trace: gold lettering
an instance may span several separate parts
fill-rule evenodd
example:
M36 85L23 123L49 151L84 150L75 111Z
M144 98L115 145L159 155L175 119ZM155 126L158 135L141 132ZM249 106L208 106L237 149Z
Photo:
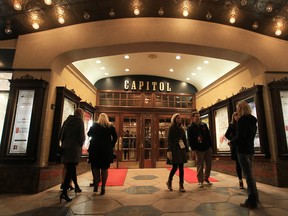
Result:
M129 88L129 80L125 80L124 83L124 90L128 90Z
M150 90L149 85L149 81L147 81L146 84L146 90L149 91Z
M160 91L164 91L164 87L165 87L163 82L160 82L159 85L159 89Z
M171 83L167 82L167 91L169 91L169 92L173 89L170 88L170 84Z
M157 82L153 82L151 83L153 87L153 91L156 91Z
M134 81L132 81L131 90L136 90L136 82Z
M143 85L144 87L144 82L143 81L139 81L139 90L142 90Z

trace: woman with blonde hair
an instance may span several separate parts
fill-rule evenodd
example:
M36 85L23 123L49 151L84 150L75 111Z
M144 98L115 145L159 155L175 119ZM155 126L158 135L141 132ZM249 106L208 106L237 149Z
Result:
M249 105L246 101L240 101L237 105L237 112L239 116L236 132L236 136L230 141L230 144L237 147L237 156L247 183L247 191L248 197L245 202L240 204L241 207L251 208L257 208L257 204L259 200L258 197L258 192L255 179L253 173L254 146L254 139L256 134L257 128L257 120L251 113L251 109Z
M237 155L237 149L236 151L237 146L231 146L229 141L228 144L230 146L231 154L231 159L235 161L236 167L236 171L239 181L239 187L240 189L244 189L244 187L242 177L242 171ZM239 116L237 112L234 112L232 115L231 121L227 130L225 134L225 136L228 140L232 140L236 135L237 122L239 118Z
M93 124L90 128L88 132L88 136L91 137L89 149L88 148L89 156L89 161L91 164L92 171L94 182L94 192L98 192L98 185L100 181L100 174L101 176L101 180L102 184L101 191L100 195L105 195L105 189L106 183L108 176L108 169L110 168L110 164L113 163L113 150L117 140L117 134L114 126L109 122L109 118L105 113L101 113L98 118L98 121Z

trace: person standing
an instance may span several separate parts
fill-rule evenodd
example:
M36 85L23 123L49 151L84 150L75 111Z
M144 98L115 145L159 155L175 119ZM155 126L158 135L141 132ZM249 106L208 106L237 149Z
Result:
M240 189L244 189L244 187L242 177L242 171L237 155L237 149L236 151L237 146L232 146L229 141L228 144L230 146L231 154L231 159L235 161L236 165L236 171L239 181L239 187ZM236 128L238 119L239 119L237 111L232 114L232 118L228 128L225 134L225 136L228 140L232 140L236 135Z
M206 124L202 122L201 121L200 117L200 113L196 111L195 110L192 114L192 122L189 127L188 125L187 132L188 137L190 148L191 146L192 151L196 151L195 152L197 164L197 176L199 189L204 187L203 182L205 181L208 185L212 185L212 184L209 180L212 164L212 143L210 133L208 128ZM205 163L205 175L204 172L204 161Z
M185 131L181 123L181 118L179 113L177 113L172 116L171 120L171 124L168 131L168 139L167 160L167 164L172 164L172 168L169 174L168 180L166 184L167 184L168 190L172 191L172 183L173 177L179 167L179 191L181 192L185 192L184 185L184 163L187 163L187 156L189 151L189 147L187 143L186 138Z
M254 139L256 134L257 128L257 120L251 113L251 109L249 105L246 101L240 101L237 105L237 112L239 116L237 125L236 136L230 141L230 145L236 146L238 160L239 160L245 179L246 177L248 199L245 200L245 202L240 204L241 207L252 208L250 209L257 208L258 196L258 192L255 179L253 173L253 168L252 170L253 165L254 153Z
M99 115L98 121L93 124L90 128L88 132L88 136L91 137L90 144L88 149L89 155L89 161L93 170L92 175L93 173L94 185L94 192L98 192L98 185L100 181L100 174L101 176L101 180L102 184L101 191L100 195L105 195L105 189L106 183L108 176L108 169L110 168L110 164L113 163L114 157L113 152L117 139L117 134L114 126L109 122L109 118L104 112Z
M60 196L60 203L63 198L69 203L72 199L68 196L67 191L70 185L71 180L73 180L75 188L75 193L79 193L82 191L79 186L77 180L76 167L79 163L82 151L82 147L84 143L85 139L85 133L83 117L84 117L84 112L81 108L77 108L74 112L74 115L69 115L64 122L60 132L60 137L62 144L63 152L62 156L61 161L64 165L66 170L65 178L62 192Z

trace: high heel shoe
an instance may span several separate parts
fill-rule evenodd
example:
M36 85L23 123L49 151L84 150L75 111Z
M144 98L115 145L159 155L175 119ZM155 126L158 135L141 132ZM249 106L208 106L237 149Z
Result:
M82 191L83 190L78 187L75 187L75 191L74 189L75 193L81 193Z
M102 188L101 189L100 195L104 195L105 194L105 190L106 189Z
M70 191L75 189L74 188L72 185L71 185L69 185L69 189Z
M63 199L67 201L68 202L72 201L72 198L71 198L66 194L61 193L60 198L60 204L62 199Z

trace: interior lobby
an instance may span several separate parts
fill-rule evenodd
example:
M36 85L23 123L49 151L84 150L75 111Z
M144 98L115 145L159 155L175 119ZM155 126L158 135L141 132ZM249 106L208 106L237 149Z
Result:
M245 0L239 1L139 0L123 1L37 0L5 0L0 6L0 82L1 106L6 108L1 110L0 183L1 215L78 215L142 215L200 215L231 215L283 215L287 212L288 162L288 69L287 52L288 48L287 1L278 0L270 1ZM87 127L103 112L107 113L116 128L119 137L116 150L117 160L111 165L111 169L128 169L124 185L109 187L105 196L97 196L88 185L91 180L90 166L87 162L87 149L83 148L83 154L77 170L79 181L83 191L70 203L59 203L59 185L62 180L62 166L57 155L58 135L62 124L71 109L82 107L87 113ZM173 192L168 192L165 183L168 173L166 162L167 141L166 136L171 116L178 111L183 117L183 124L186 128L190 123L191 113L195 110L200 111L202 120L208 124L213 140L213 156L212 175L218 181L200 191L195 184L185 182L186 193L179 193L177 183ZM231 116L239 100L246 100L252 107L258 122L258 130L255 145L254 173L260 193L260 207L256 210L243 210L239 206L246 194L246 190L238 190L234 163L231 159L227 141L221 138L221 133L231 120ZM219 61L218 68L211 66L209 74L198 68L192 57ZM130 56L130 70L123 71L126 66L119 63L126 56ZM95 64L96 60L106 61L106 74ZM192 152L187 166L190 170L195 168L195 159ZM22 144L17 144L18 130L26 136ZM129 147L124 147L125 133L129 129ZM28 115L27 130L18 129ZM174 61L179 70L168 71ZM23 101L20 94L30 97L30 101ZM225 64L226 60L235 64L232 68ZM21 101L26 108L25 113L21 111ZM182 56L182 61L175 60L175 56ZM165 72L160 66L165 66ZM15 207L15 203L22 203Z

